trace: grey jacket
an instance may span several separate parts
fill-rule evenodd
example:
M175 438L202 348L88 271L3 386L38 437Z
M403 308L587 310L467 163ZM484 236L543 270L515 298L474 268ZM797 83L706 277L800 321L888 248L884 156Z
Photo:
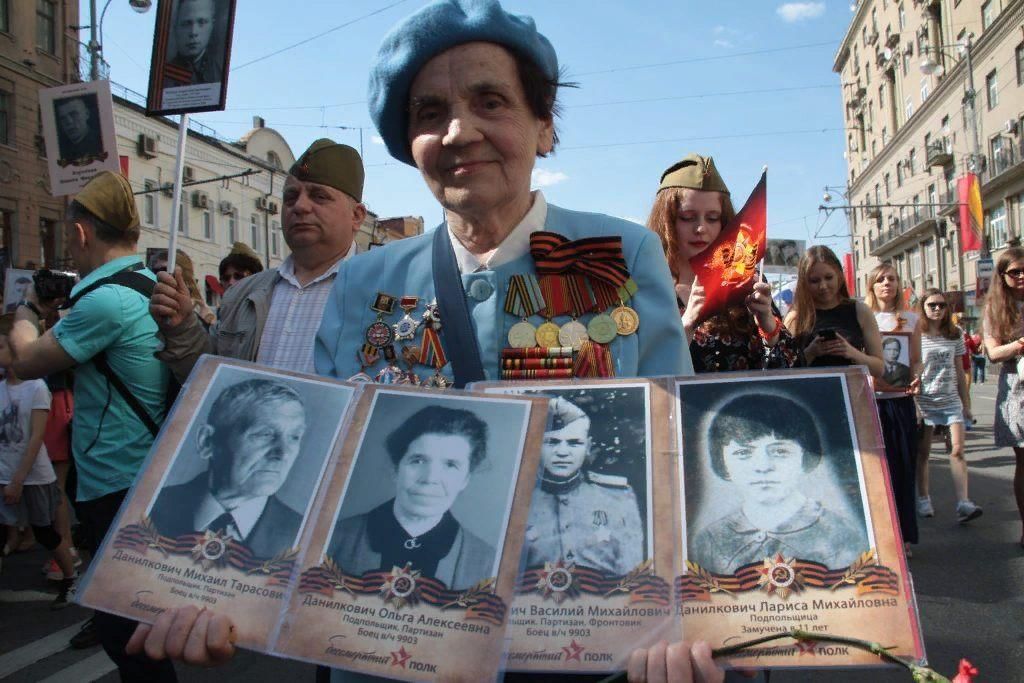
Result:
M249 361L256 361L263 330L268 316L273 290L279 277L276 269L269 269L248 277L234 285L226 294L218 313L218 319L207 333L196 315L188 316L180 325L169 332L159 332L158 336L164 344L164 349L156 354L159 359L168 365L178 381L183 383L201 354L208 353Z

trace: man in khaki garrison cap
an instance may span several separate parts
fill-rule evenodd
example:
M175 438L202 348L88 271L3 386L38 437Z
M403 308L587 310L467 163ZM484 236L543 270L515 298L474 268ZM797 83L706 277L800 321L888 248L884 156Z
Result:
M138 256L139 215L130 184L122 175L106 171L95 176L74 198L67 211L65 233L67 249L83 279L71 290L69 312L52 328L40 337L38 327L40 318L53 311L59 300L40 300L31 286L16 312L16 321L10 339L15 371L23 379L39 378L75 367L72 453L78 476L76 509L93 553L98 549L147 455L166 412L168 369L153 356L159 347L157 328L148 311L148 297L156 279ZM71 641L76 647L98 640L119 669L122 681L175 681L174 669L169 662L125 655L125 647L136 623L122 617L98 612Z
M157 357L169 364L177 379L184 380L201 353L211 353L246 360L281 369L313 373L313 346L322 313L340 263L357 253L354 238L367 211L362 203L364 172L361 158L354 148L325 139L316 140L290 168L283 193L283 236L291 252L279 268L262 271L234 285L225 295L217 321L207 334L193 313L186 288L179 275L161 274L149 307L166 345Z

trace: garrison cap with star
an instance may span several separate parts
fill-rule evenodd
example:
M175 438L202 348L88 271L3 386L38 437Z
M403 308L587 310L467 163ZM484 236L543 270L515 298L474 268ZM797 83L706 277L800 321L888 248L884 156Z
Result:
M557 431L581 419L586 419L589 423L589 418L583 410L573 403L562 397L558 397L551 400L549 404L549 415L547 431Z
M326 138L322 138L315 141L296 161L289 170L289 174L302 181L330 186L345 193L361 203L365 175L362 161L357 151L350 146L338 143Z
M139 227L139 215L132 189L128 181L122 174L103 170L90 180L73 198L97 218L115 228L125 232Z
M662 175L659 191L669 188L685 188L704 191L714 191L728 195L729 191L715 165L712 157L695 154L690 154L664 171Z

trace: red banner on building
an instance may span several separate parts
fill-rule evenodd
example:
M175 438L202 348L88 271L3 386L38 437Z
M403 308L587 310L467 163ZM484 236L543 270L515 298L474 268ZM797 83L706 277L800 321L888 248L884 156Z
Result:
M961 247L962 253L981 250L983 242L982 238L983 230L983 214L979 181L976 174L970 173L958 180L959 215Z
M843 256L843 267L847 288L851 295L854 296L857 290L853 256L850 252Z

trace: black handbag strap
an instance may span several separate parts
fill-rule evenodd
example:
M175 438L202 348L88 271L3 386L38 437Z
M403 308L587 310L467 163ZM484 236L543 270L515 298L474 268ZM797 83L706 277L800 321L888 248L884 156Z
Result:
M159 426L151 416L109 365L104 351L99 351L91 360L98 372L106 378L109 383L118 393L132 411L143 423L152 436L156 437L159 431Z
M461 276L446 224L442 224L435 230L432 247L432 270L435 293L442 321L441 336L452 366L455 388L463 388L469 383L486 379L474 328L467 306Z

